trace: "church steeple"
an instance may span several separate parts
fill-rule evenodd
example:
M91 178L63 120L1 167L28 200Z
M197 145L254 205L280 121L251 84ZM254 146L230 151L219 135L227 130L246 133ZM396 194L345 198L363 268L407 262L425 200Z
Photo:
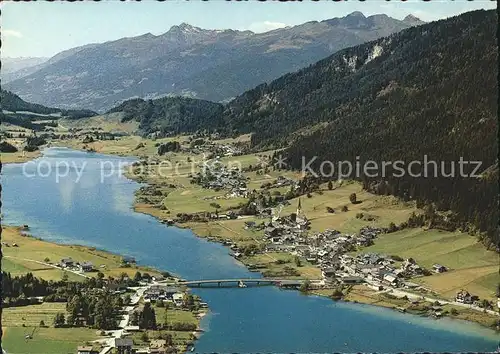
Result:
M299 197L298 204L296 212L297 217L303 216L302 215L302 209L301 204L301 200Z

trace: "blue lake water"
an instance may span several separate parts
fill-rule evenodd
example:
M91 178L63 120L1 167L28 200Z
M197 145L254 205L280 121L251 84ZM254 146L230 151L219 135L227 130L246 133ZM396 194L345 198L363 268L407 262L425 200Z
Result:
M119 163L133 160L118 157L86 153L60 148L46 149L43 157L26 164L4 165L2 173L2 211L4 224L20 225L29 224L32 234L54 242L79 244L93 246L116 253L135 257L139 263L170 271L185 279L259 277L231 258L226 247L195 237L191 231L163 225L150 216L133 212L134 193L141 185L122 176L117 172ZM438 321L404 314L372 306L332 301L326 298L302 295L298 292L281 290L273 287L237 289L194 289L208 303L212 312L201 321L205 332L196 344L196 352L403 352L428 351L435 352L494 351L500 337L493 332L473 324L444 319ZM59 174L65 174L65 163L70 163L68 175L57 179L55 167L59 164Z

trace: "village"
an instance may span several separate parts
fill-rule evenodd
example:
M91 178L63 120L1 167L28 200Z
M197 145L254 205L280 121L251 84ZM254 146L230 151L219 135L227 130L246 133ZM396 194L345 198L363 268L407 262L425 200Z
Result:
M300 277L303 273L297 264L303 263L320 270L321 282L314 281L310 288L324 290L341 288L348 289L355 284L370 289L377 294L392 294L399 298L404 297L416 301L427 298L444 304L448 302L479 311L493 312L492 302L468 292L466 287L456 290L453 298L448 294L444 297L421 279L449 271L446 262L440 264L439 258L431 267L427 262L425 267L409 254L402 258L397 255L372 252L365 248L375 244L379 235L394 232L399 228L380 227L380 222L367 226L373 217L367 213L358 213L365 226L347 233L326 227L322 230L316 227L311 232L311 224L304 212L301 204L322 193L316 183L275 168L273 154L239 156L243 151L236 144L208 142L204 139L192 137L182 145L183 153L175 152L168 156L169 161L194 161L193 153L204 154L204 163L194 164L199 168L198 172L186 173L191 187L182 181L172 188L175 178L168 180L168 187L173 193L172 205L196 189L199 200L206 203L206 208L190 212L185 209L177 214L170 209L170 196L165 198L156 185L158 197L148 203L159 205L160 210L168 210L160 220L167 225L183 225L189 228L207 230L201 233L210 240L220 242L229 247L233 256L242 261L252 272L261 272L264 277ZM352 206L345 204L332 208L327 205L321 206L331 215L347 215ZM259 257L267 254L277 263L269 267ZM229 236L240 233L233 226L240 227L246 241L242 242ZM274 259L277 254L287 254L294 258L287 260ZM289 211L292 200L298 204L295 212ZM357 205L356 195L352 193L351 205ZM342 181L338 181L333 189L342 187ZM214 229L225 230L221 233L211 231L212 225ZM229 156L238 156L235 161L225 158ZM287 214L281 215L283 209L289 210Z
M207 189L212 189L216 191L223 190L228 191L225 198L240 197L246 198L250 195L247 186L247 178L243 176L240 170L236 167L228 168L223 165L218 165L216 160L211 168L207 168L193 176L192 175L191 183L199 185Z
M130 353L145 354L177 353L180 347L175 345L176 333L186 333L182 341L186 343L182 348L190 347L193 340L199 335L201 331L196 323L196 319L203 317L209 305L203 302L197 297L192 295L186 287L181 285L176 285L177 279L166 279L162 277L144 277L134 286L128 286L126 280L121 284L109 284L114 293L123 296L126 300L121 311L122 315L118 325L118 329L103 331L105 338L77 347L77 354L104 354L111 353L126 354ZM151 324L144 324L145 308L152 312ZM164 318L158 319L160 310ZM176 320L177 318L186 320L182 321Z
M417 263L415 259L369 252L364 253L363 249L374 244L380 234L394 231L390 229L372 226L361 227L357 233L345 233L332 229L327 229L321 232L311 232L310 222L303 210L300 196L296 211L288 215L281 215L283 209L290 204L289 199L299 193L300 181L279 174L273 181L261 185L259 190L249 188L249 178L245 172L254 171L258 174L263 172L263 166L247 167L243 168L226 165L220 162L219 156L215 156L212 164L191 177L191 183L216 191L227 191L225 195L209 199L242 197L248 200L247 205L239 210L231 210L220 214L217 203L212 203L217 211L210 214L209 220L239 219L253 217L244 223L243 229L264 234L264 245L242 248L230 239L221 239L223 243L231 248L233 256L238 259L246 255L254 256L260 253L269 253L284 252L303 260L321 269L322 283L314 282L314 287L325 289L358 284L363 284L376 292L393 293L415 299L431 296L434 300L439 295L428 287L414 280L448 271L448 266L435 263L428 269ZM479 310L493 311L493 304L470 293L465 289L460 289L451 302ZM286 187L290 195L278 194L270 190ZM296 272L289 269L288 276L298 276ZM254 271L259 270L250 264L248 268ZM215 240L219 238L208 237ZM345 206L342 211L347 211Z
M463 305L476 310L497 314L493 309L493 304L485 300L481 301L477 295L470 294L467 290L463 289L457 292L455 297L452 301L438 300L434 291L411 280L448 271L446 266L439 264L433 264L432 269L427 269L421 266L412 258L403 259L395 255L387 255L370 252L365 253L355 252L375 243L378 236L383 233L391 232L386 228L364 226L355 234L344 234L336 230L327 229L323 232L309 233L309 227L310 223L303 211L300 198L296 212L286 216L279 215L280 208L274 211L270 222L265 222L259 225L254 222L245 222L245 228L256 228L264 231L266 242L264 252L285 252L303 259L321 269L322 281L311 284L315 288L326 289L341 286L350 286L363 283L375 292L393 293L408 298L410 302L414 304L421 300L428 300L430 295L435 305L451 303ZM440 318L442 310L437 306L433 315ZM234 252L236 258L241 256L241 252Z

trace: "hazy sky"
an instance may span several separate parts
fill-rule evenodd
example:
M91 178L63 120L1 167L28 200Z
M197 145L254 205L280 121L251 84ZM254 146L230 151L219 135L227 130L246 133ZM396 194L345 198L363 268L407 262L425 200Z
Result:
M101 42L139 35L150 32L156 35L166 32L171 26L185 22L199 27L211 29L247 29L257 32L261 32L289 25L295 25L309 21L326 19L343 16L354 11L360 11L367 15L383 13L395 18L401 19L411 13L427 22L482 8L491 9L496 8L496 1L484 0L467 1L463 0L433 0L426 3L420 0L396 1L369 0L362 2L353 0L342 2L327 1L279 2L273 1L261 2L249 0L248 2L229 2L221 0L214 0L205 2L191 1L170 1L160 2L145 0L141 2L129 1L121 2L109 0L98 2L85 1L81 2L1 2L2 50L2 57L51 56L63 50L89 43Z

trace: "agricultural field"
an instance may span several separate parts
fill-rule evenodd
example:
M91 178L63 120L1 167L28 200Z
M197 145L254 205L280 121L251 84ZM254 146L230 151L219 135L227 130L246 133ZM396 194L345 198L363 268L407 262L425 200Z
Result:
M65 303L44 303L37 305L33 305L11 308L5 308L2 312L2 330L3 332L2 343L3 348L10 354L60 354L75 353L76 347L85 342L89 342L98 339L99 335L95 330L84 328L53 328L52 324L55 316L59 311L65 313ZM40 327L40 321L43 321L46 327ZM32 339L25 339L26 335L32 335Z
M386 227L392 222L398 224L407 220L411 213L417 210L413 203L404 203L391 196L381 196L375 195L363 190L361 184L356 182L345 182L341 183L335 182L333 190L328 190L326 184L321 186L321 192L317 192L311 193L311 197L304 196L300 197L302 210L311 223L311 232L319 232L329 229L335 229L345 233L357 233L361 227L365 226ZM282 214L285 215L295 212L298 204L299 198L290 200L290 205L283 209ZM349 197L352 193L356 193L357 199L356 205L350 202ZM340 211L344 205L349 209L346 212ZM334 213L328 213L327 207L333 208ZM359 213L363 214L363 218L356 218Z
M19 228L11 227L4 227L2 231L2 240L3 244L2 249L3 254L2 265L3 270L10 271L12 275L24 274L29 271L35 276L48 280L60 280L64 274L67 274L69 280L83 280L84 276L68 271L64 271L52 266L63 258L69 257L76 261L82 262L89 261L100 271L106 276L117 276L123 273L133 276L138 270L142 271L146 270L152 275L159 274L156 271L142 267L138 268L133 266L129 267L121 267L122 257L92 248L83 246L73 245L60 245L33 238L35 237L25 236L21 233ZM96 276L97 271L84 273L85 276Z
M430 269L436 262L449 268L447 272L426 277L416 278L415 281L427 286L446 298L453 298L458 290L465 289L481 298L494 300L496 287L500 280L498 255L493 251L489 251L475 238L465 233L441 231L433 229L429 230L419 229L409 229L387 234L381 234L374 245L363 249L357 252L374 252L399 256L403 258L414 258L418 264Z
M13 163L20 163L32 160L42 155L41 154L40 151L26 152L19 151L17 152L11 152L7 153L3 152L0 155L0 160L2 164ZM15 139L7 139L5 140L15 146L19 146L21 144Z
M99 129L105 132L120 132L132 134L137 131L139 123L135 121L121 122L123 114L120 112L118 113L114 113L79 119L63 119L59 120L59 127L66 130L72 128L87 130L94 128Z
M281 253L269 252L270 253L258 254L251 256L242 258L242 261L246 264L251 264L258 267L266 267L260 270L267 276L272 277L282 277L282 274L286 274L286 267L291 268L297 271L297 275L287 276L287 278L310 279L322 279L321 271L318 267L311 264L302 259L300 260L300 264L295 264L295 257L287 253L279 252Z
M194 313L190 311L173 308L169 308L167 311L167 320L168 324L177 323L188 323L198 325L199 320L196 318ZM154 311L155 309L156 321L157 323L164 324L165 320L165 307L161 307L155 306Z
M141 346L148 345L148 342L144 340L144 332L149 340L158 339L167 334L172 335L173 344L182 349L185 350L186 344L190 342L195 338L193 332L189 330L184 331L166 330L163 329L159 330L151 330L136 332L131 335L135 345ZM170 326L177 323L189 324L196 327L198 326L199 320L193 312L179 309L177 308L169 308L167 311L167 322ZM165 322L165 307L160 307L156 306L154 307L156 319L156 323L162 327Z

